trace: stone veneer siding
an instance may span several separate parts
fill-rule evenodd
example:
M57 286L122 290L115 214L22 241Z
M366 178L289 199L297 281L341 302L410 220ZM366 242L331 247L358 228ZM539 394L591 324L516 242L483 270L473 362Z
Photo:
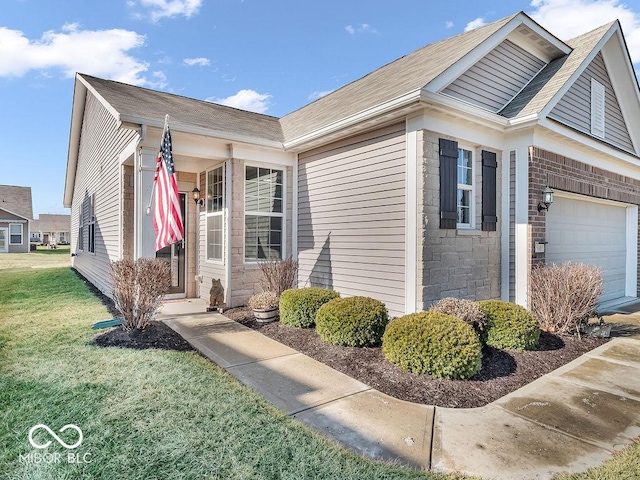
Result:
M475 194L476 208L476 230L470 232L444 229L439 229L439 138L457 139L426 131L418 132L418 152L422 151L421 173L418 183L418 212L420 219L418 235L418 309L427 309L434 302L445 297L452 297L476 300L500 298L501 259L500 246L500 222L495 232L481 231L482 168L481 163L481 150L497 151L488 147L479 147L474 150L475 158L474 164L476 180ZM498 154L497 183L497 218L501 220L501 178L500 157Z
M531 226L529 237L530 262L531 266L545 262L545 255L533 253L534 241L546 241L546 223L545 211L538 212L537 207L542 191L547 185L554 190L559 190L592 197L631 204L640 205L640 181L621 175L534 147L529 147L529 222ZM640 295L640 287L637 294Z

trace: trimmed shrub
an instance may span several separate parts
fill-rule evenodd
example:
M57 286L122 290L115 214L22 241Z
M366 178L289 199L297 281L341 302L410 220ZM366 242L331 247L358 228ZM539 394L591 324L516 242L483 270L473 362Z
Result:
M339 293L335 291L316 287L286 290L281 294L279 307L280 315L280 322L287 325L306 328L314 326L317 312L320 307L331 300L340 297Z
M594 316L599 298L602 294L603 281L600 268L592 265L578 264L568 262L561 265L553 264L541 266L533 269L531 274L530 289L530 307L532 313L539 323L542 330L547 332L566 333L573 330L579 334L579 327L581 322Z
M526 309L514 303L497 300L486 300L478 303L485 316L486 326L483 336L486 344L498 348L510 350L532 350L536 348L540 334L540 329L537 321Z
M485 326L485 318L484 314L477 303L469 300L447 297L440 300L431 306L429 311L441 313L453 316L462 320L473 327L480 336Z
M481 369L482 345L476 333L471 326L458 318L438 312L418 312L392 320L388 325L383 337L382 350L386 359L406 371L418 374L429 374L436 378L457 379L470 378Z
M380 301L367 297L349 297L334 299L322 306L318 311L316 318L316 330L322 340L335 345L358 347L379 345L386 326L388 322L388 317L385 305Z

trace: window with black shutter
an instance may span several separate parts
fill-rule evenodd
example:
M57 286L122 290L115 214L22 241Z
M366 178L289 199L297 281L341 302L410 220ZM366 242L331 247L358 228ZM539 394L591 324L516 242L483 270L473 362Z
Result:
M439 141L439 157L440 179L440 229L455 229L457 226L457 174L458 142L441 138Z
M496 174L497 166L496 153L482 150L482 231L496 231L497 216L496 203Z

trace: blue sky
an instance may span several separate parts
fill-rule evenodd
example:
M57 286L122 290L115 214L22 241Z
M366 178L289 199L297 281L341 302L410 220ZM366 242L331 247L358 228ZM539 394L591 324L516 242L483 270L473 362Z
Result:
M397 0L384 2L353 0L310 2L298 0L52 0L4 0L0 25L0 164L0 184L32 186L34 213L69 213L62 205L73 90L73 76L76 71L273 115L282 116L339 87L425 45L523 10L560 38L568 39L616 18L620 19L636 69L640 68L640 0L541 0L429 1Z

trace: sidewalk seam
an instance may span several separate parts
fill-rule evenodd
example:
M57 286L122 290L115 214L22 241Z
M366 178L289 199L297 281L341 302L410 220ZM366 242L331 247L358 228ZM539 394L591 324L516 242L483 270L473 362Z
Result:
M339 400L347 398L363 393L372 391L376 392L378 391L372 388L373 387L369 387L363 390L348 394L311 406L302 409L288 414L290 416L294 416L301 413L306 412L310 410L316 409Z

